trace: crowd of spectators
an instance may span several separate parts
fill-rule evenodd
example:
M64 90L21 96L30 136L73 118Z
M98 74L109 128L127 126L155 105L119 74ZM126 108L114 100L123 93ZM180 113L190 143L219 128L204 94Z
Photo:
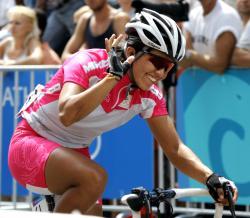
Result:
M77 51L96 47L100 48L104 48L104 39L109 37L114 33L118 35L125 32L125 25L138 9L144 7L153 7L163 13L167 4L178 2L182 4L181 0L98 0L9 0L7 1L0 1L0 65L59 65L70 56ZM189 8L188 16L179 11L180 22L179 24L185 35L187 43L186 48L187 48L185 57L179 67L181 71L189 67L196 66L218 74L223 74L229 66L250 67L250 0L238 0L234 1L226 0L183 0L188 2ZM163 85L166 91L171 81L167 80ZM175 13L175 5L173 5L171 12Z
M197 66L202 68L219 74L223 74L230 64L232 55L236 44L240 37L243 28L241 18L235 9L221 0L201 0L200 5L194 8L189 15L189 20L183 25L185 34L186 32L187 47L186 56L182 64L183 67Z
M163 5L183 1L169 0L153 1L141 0L98 0L94 1L88 0L11 0L5 2L1 0L0 7L0 65L25 64L60 64L68 57L79 50L97 47L104 48L104 38L109 36L113 33L119 34L124 32L124 27L129 18L135 14L137 8L133 5L140 5L140 7L151 7L155 4L159 8L164 8ZM187 50L186 55L180 66L182 70L191 66L197 66L222 75L229 66L234 65L241 67L250 67L250 25L249 21L250 15L250 0L236 0L236 2L227 0L185 0L189 5L189 12L187 21L184 20L179 24L185 34L187 42Z

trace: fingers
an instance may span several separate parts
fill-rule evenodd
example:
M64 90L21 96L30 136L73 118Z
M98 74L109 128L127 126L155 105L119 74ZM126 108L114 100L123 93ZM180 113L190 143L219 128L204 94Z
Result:
M117 47L120 41L122 40L123 36L121 33L117 38L114 38L114 40L112 44L112 47Z
M222 204L223 205L227 205L228 207L229 203L228 200L224 195L223 189L222 188L218 188L217 191L219 198L218 197L218 202ZM238 192L237 188L234 188L233 190L232 197L233 195L233 199L232 199L234 203L234 205L237 201L238 197Z
M105 47L108 53L112 48L113 48L117 47L120 41L122 40L123 36L121 33L117 38L115 34L111 34L113 35L108 39L109 38L105 38Z
M225 199L224 192L223 188L218 188L217 191L219 198L218 197L218 202L224 204L228 201Z

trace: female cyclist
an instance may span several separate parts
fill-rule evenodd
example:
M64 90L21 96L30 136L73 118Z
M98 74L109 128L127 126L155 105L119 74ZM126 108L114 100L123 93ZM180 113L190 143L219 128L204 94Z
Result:
M164 98L156 83L164 79L168 74L185 55L185 40L180 30L174 21L168 17L147 9L134 16L126 26L127 36L123 54L127 58L123 65L115 53L115 48L121 39L121 35L117 38L113 35L110 39L106 39L106 49L92 49L79 52L65 62L55 75L44 87L37 89L30 96L20 113L23 119L18 125L12 138L9 150L9 167L17 181L31 191L43 194L56 194L61 196L54 211L68 213L76 209L85 214L89 213L101 215L100 204L96 206L97 201L104 191L107 179L107 174L103 168L89 158L88 147L95 138L102 133L115 128L125 123L138 114L146 120L154 136L162 147L169 160L182 172L202 183L206 183L210 191L216 200L225 203L221 187L221 177L215 174L197 158L195 154L186 146L181 141L168 114ZM234 201L237 197L237 190L232 181L228 181L233 185Z

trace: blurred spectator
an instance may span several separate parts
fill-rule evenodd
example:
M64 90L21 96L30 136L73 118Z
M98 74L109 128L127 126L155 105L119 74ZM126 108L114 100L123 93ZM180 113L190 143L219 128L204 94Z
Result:
M44 9L48 16L47 23L43 36L43 41L48 42L52 49L57 52L58 55L61 55L64 48L67 42L70 38L73 33L75 28L75 24L73 20L73 15L75 11L84 5L84 0L56 0L52 1L44 0L38 0L37 7L41 9Z
M7 36L9 36L10 35L8 30L5 28L3 28L7 25L8 21L7 16L7 12L11 7L15 6L15 2L14 0L4 1L2 1L4 0L0 1L0 41Z
M15 1L13 0L10 0L6 1L0 1L0 29L6 25L8 23L7 12L11 7L15 6Z
M196 0L185 0L188 2L190 9L190 11L196 7L200 5L200 2Z
M74 23L77 24L80 19L80 18L84 13L88 12L92 13L91 10L88 5L86 5L79 8L79 9L74 12L73 17Z
M119 9L117 10L122 11L128 14L130 18L134 16L135 14L135 8L132 7L132 0L117 0L117 1L119 5Z
M26 7L35 8L37 3L37 0L23 0L23 3Z
M236 66L243 67L250 67L250 0L236 0L236 7L241 17L244 24L244 29L242 34L236 46L233 54L232 61L231 63Z
M39 41L39 30L37 24L36 14L34 10L24 6L15 6L8 11L9 30L12 36L7 37L1 41L0 46L0 64L5 65L10 65L31 64L40 64L42 61L42 54L41 45Z
M221 0L200 0L201 5L194 8L189 15L189 21L183 26L186 31L187 49L185 59L180 63L184 68L192 66L197 66L216 73L222 74L229 65L235 45L240 36L243 26L240 17L235 9Z
M222 0L224 1L228 4L235 8L236 8L236 1L234 0Z
M126 13L122 12L118 12L118 10L112 7L108 4L107 0L85 0L86 5L88 5L91 10L90 10L83 14L78 22L75 30L73 35L70 39L66 46L62 56L62 60L64 60L80 49L101 48L105 48L105 43L104 45L105 38L109 38L114 33L117 35L124 33L125 29L125 24L129 21L129 17Z
M250 18L250 0L236 0L236 8L243 22L243 24L245 27Z
M52 49L48 43L49 42L43 42L42 38L44 31L44 30L46 26L46 15L43 10L35 9L36 13L38 22L38 26L40 30L40 34L41 46L43 54L42 64L47 65L57 65L61 64L61 60L57 53Z
M163 1L165 2L158 1L158 3L150 1L151 2L148 2L144 0L133 0L132 3L132 7L134 7L136 11L136 12L140 12L143 8L147 8L169 16L177 22L183 21L187 21L188 20L189 4L185 0L169 1Z

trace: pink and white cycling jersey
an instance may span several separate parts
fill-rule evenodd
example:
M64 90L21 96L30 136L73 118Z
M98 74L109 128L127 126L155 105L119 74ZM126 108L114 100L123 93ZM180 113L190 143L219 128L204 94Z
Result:
M127 73L110 92L99 106L87 116L79 121L67 127L60 122L58 114L58 101L61 89L65 82L70 82L75 83L87 89L94 85L106 76L109 65L107 52L103 49L89 49L91 50L81 51L77 53L71 58L65 62L55 75L46 85L42 90L37 93L34 101L27 108L22 111L22 117L26 119L30 125L37 133L46 138L62 145L66 147L77 148L85 147L91 144L95 137L107 131L117 127L125 123L138 114L145 118L149 118L155 116L167 115L165 100L161 92L157 86L153 85L148 91L144 91L138 88L131 89L127 95L127 90L131 83Z

